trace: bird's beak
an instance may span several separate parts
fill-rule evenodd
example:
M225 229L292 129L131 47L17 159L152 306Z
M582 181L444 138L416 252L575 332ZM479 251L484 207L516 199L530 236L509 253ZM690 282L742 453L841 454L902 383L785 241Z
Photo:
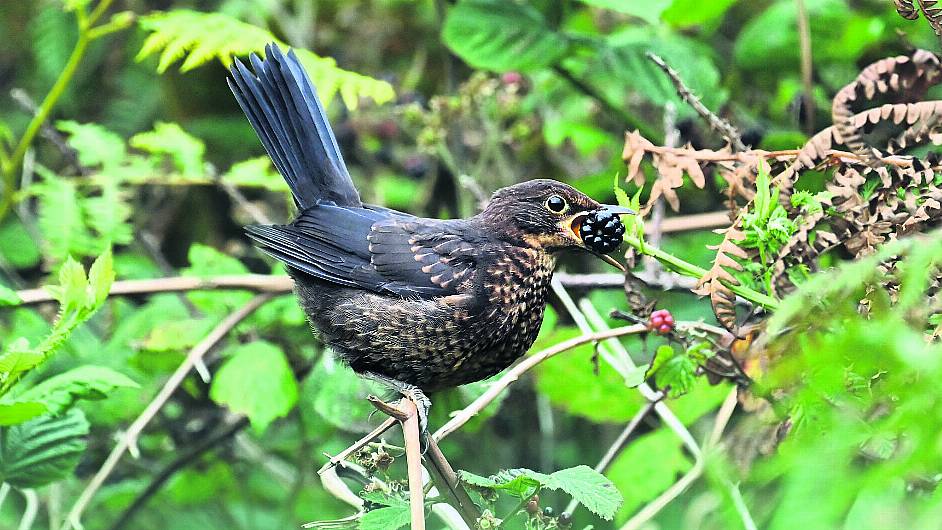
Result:
M603 205L600 209L601 211L617 215L633 215L637 213L629 208L617 205Z

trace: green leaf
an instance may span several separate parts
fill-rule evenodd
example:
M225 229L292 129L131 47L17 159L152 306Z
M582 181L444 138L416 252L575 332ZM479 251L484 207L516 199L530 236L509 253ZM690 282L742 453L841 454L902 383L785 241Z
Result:
M630 420L645 402L638 392L627 387L623 378L609 365L601 360L599 364L599 375L595 374L591 359L594 350L590 343L545 360L537 366L536 387L540 393L548 397L553 405L571 414L579 416L598 422L621 422ZM581 335L577 329L570 327L561 327L544 339L539 340L533 349L535 351L546 345L553 344Z
M12 266L18 269L25 269L34 267L39 264L42 256L39 247L20 220L13 216L9 216L0 226L0 254Z
M294 406L298 399L298 386L293 373L284 354L273 344L263 341L257 341L232 348L228 353L230 356L223 364L213 380L209 396L218 403L226 406L234 412L247 414L256 432L263 432L274 419L285 416Z
M127 154L124 140L119 135L96 123L87 123L83 124L72 120L61 120L56 123L56 127L67 135L68 144L78 153L79 162L84 166L90 167L101 166L107 168L119 165L124 162Z
M695 112L681 100L669 78L645 56L649 52L655 52L677 71L686 84L702 101L709 109L719 109L726 100L728 95L721 85L720 73L710 55L705 52L701 43L677 34L659 32L650 27L628 27L609 36L604 44L599 44L596 52L589 60L581 77L595 79L595 85L606 92L611 101L624 101L626 92L633 92L643 97L656 107L662 108L669 102L673 104L679 117L695 116Z
M671 0L649 0L645 2L632 1L628 0L580 0L581 2L594 7L613 10L625 14L637 17L650 24L657 24L663 13L671 4Z
M737 0L716 0L706 1L698 0L674 0L669 7L661 15L662 20L675 26L686 27L704 24L712 22L716 19L722 17Z
M282 176L273 170L271 159L267 156L262 156L235 163L230 168L220 179L237 186L244 187L258 187L273 191L288 191L288 185Z
M106 398L110 393L119 388L139 388L138 384L123 374L107 367L86 365L49 378L21 394L18 399L43 403L50 414L56 415L70 408L80 399L91 400L98 400Z
M160 51L158 72L163 72L172 64L185 57L180 71L188 71L216 58L228 67L233 56L246 56L252 53L263 53L266 45L273 42L286 50L287 46L267 30L244 22L222 13L206 13L184 9L177 9L165 12L153 12L140 18L140 27L150 33L136 59L141 60ZM338 68L334 59L317 56L308 50L294 49L316 87L323 102L326 106L338 93L351 110L355 109L360 98L369 98L378 103L386 103L396 96L390 83Z
M697 364L688 356L684 354L680 354L672 357L659 368L654 374L656 384L661 388L670 387L667 396L673 398L684 394L690 390L696 379L695 375Z
M593 469L585 465L575 467L556 471L549 476L551 480L544 486L550 489L559 489L570 495L588 509L605 520L612 520L623 501L622 497L611 480Z
M9 306L14 306L22 303L17 293L17 292L5 286L0 285L0 307Z
M484 477L464 471L458 471L459 479L470 485L502 491L518 498L527 498L541 488L561 490L576 499L592 512L608 521L612 519L622 501L621 496L613 483L603 475L585 465L557 471L549 475L527 469L517 469L503 470L489 477Z
M82 209L82 197L79 193L74 180L62 178L44 169L38 167L37 172L41 177L41 181L28 188L38 199L38 225L42 238L42 247L46 256L54 262L59 262L73 254L81 256L92 255L99 250L85 222Z
M0 356L0 375L3 378L13 377L34 367L41 363L44 358L42 353L31 349L29 342L26 338L19 337L8 344Z
M411 514L409 504L403 503L369 511L362 516L359 522L359 530L396 530L410 524L410 518Z
M529 4L502 0L464 0L449 9L442 30L442 39L451 50L473 67L500 72L511 70L531 71L554 63L567 52L568 44L565 38L551 30L540 12Z
M19 401L4 403L0 403L0 426L6 426L19 424L43 414L47 412L46 406L38 402L17 400Z
M169 156L173 163L173 166L185 176L192 177L204 175L203 158L205 151L205 145L202 141L186 132L177 123L157 122L152 131L135 134L129 141L130 145L154 156L158 163L163 156Z
M16 488L36 488L64 478L74 470L86 448L85 438L89 431L89 425L83 413L76 408L59 417L43 416L18 425L0 428L0 482L5 482Z

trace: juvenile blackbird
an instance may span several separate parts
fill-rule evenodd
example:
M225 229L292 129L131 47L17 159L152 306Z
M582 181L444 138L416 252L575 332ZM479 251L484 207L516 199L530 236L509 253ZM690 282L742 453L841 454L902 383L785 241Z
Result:
M590 250L580 236L580 228L590 217L594 241L607 232L620 238L624 230L616 215L634 213L626 208L602 205L566 184L551 180L534 180L497 190L482 213L468 219L446 220L421 218L382 207L362 203L346 167L314 87L294 53L283 54L276 45L267 46L265 60L250 56L254 74L237 59L232 65L229 86L276 167L288 183L300 213L289 225L246 226L248 236L266 253L286 264L304 311L320 338L356 372L385 383L419 404L423 430L429 402L424 393L482 380L504 369L526 352L539 332L557 254L568 249Z

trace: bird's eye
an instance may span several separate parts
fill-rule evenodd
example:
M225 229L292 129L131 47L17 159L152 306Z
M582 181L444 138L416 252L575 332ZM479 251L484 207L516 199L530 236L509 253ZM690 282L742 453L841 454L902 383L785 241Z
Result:
M552 195L544 203L547 209L555 213L561 213L567 209L567 204L565 200L558 195Z

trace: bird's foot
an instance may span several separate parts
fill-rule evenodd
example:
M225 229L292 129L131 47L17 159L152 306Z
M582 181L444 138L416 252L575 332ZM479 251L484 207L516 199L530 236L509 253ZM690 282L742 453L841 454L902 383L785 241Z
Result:
M427 438L428 434L428 416L431 405L431 401L420 388L414 385L371 372L365 372L362 375L387 387L413 402L416 407L419 423L420 440L422 453L424 454L428 446Z

